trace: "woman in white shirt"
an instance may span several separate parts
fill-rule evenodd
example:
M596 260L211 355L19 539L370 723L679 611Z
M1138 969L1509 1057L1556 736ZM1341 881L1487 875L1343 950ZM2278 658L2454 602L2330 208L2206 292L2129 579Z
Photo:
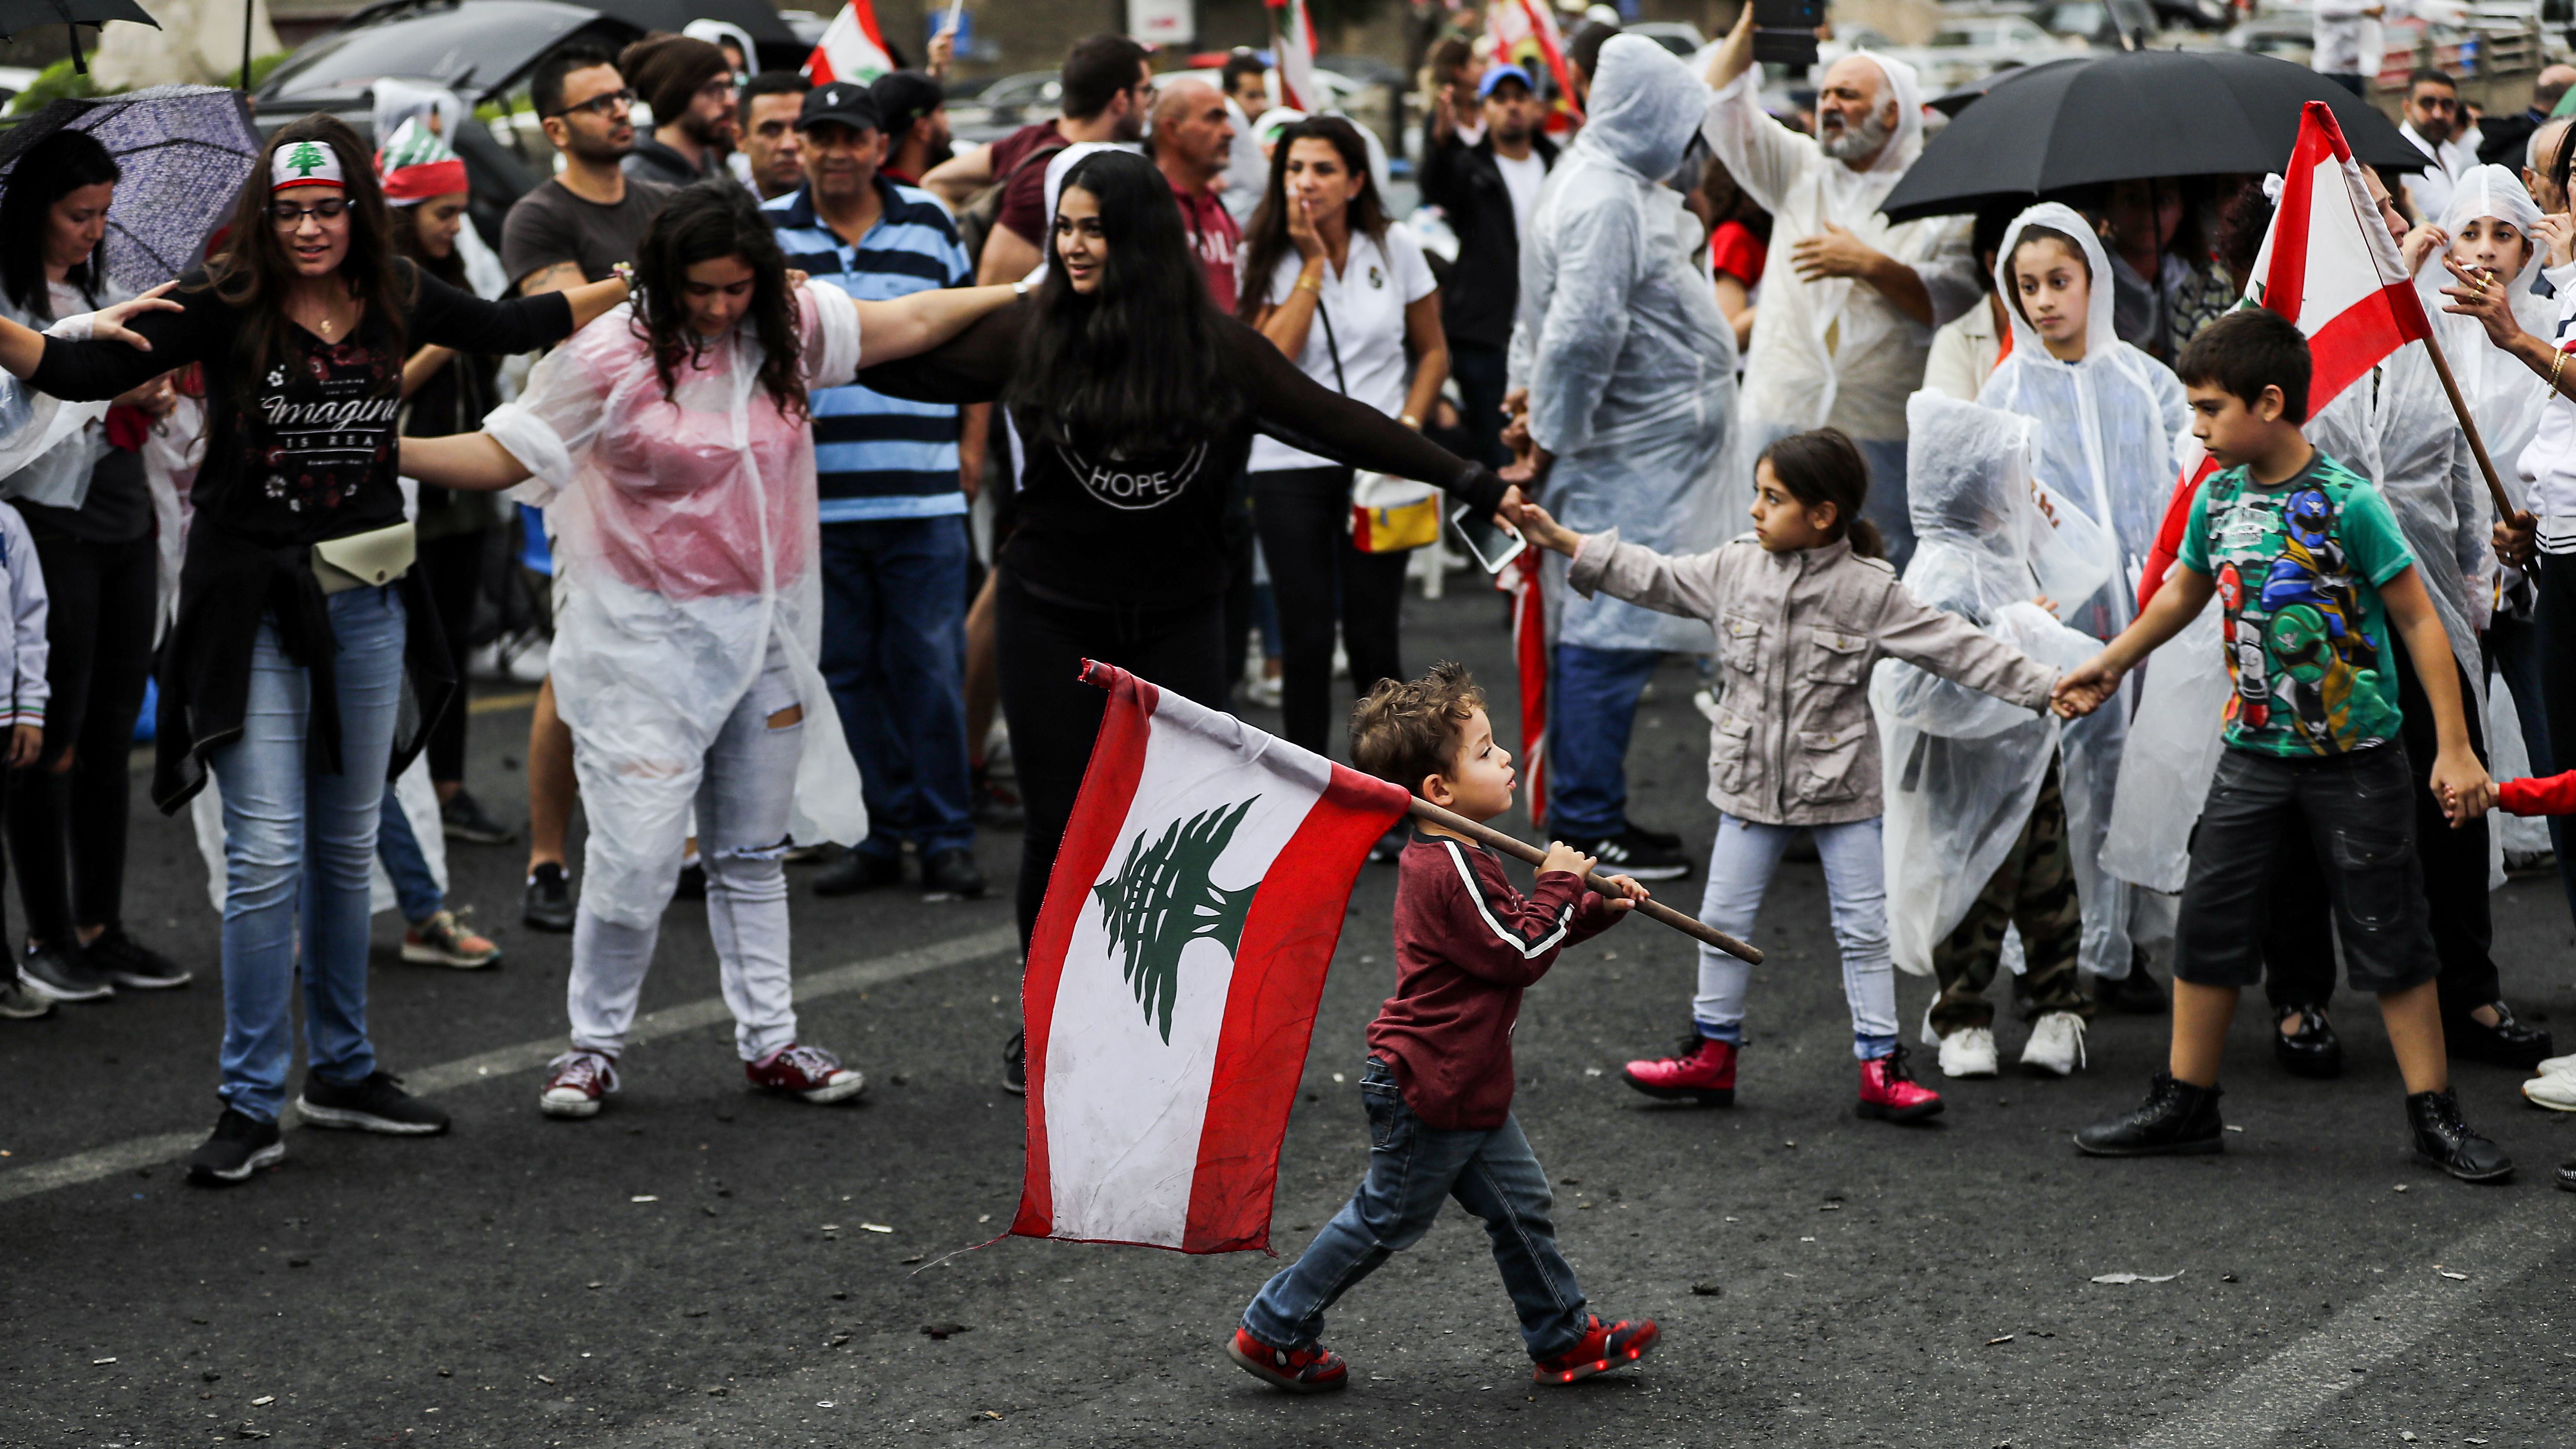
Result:
M1449 371L1435 282L1418 242L1390 221L1370 172L1365 142L1350 121L1313 116L1284 129L1273 152L1268 184L1246 232L1239 313L1314 380L1420 430ZM1350 538L1353 471L1266 435L1256 440L1249 462L1257 527L1279 609L1283 642L1283 736L1318 753L1329 749L1334 624L1338 615L1355 691L1363 695L1379 678L1402 678L1397 629L1405 554L1360 552Z

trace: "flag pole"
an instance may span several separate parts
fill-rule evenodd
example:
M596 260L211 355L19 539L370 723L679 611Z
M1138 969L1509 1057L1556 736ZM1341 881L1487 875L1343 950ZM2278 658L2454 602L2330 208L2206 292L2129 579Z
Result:
M2479 431L2458 387L2446 357L2432 329L2428 328L2423 340L2448 399L2457 416L2501 518L2510 522L2522 512L2511 501L2505 491Z
M1535 866L1544 860L1546 852L1517 838L1437 806L1417 796L1410 801L1410 814ZM1763 952L1655 899L1637 903L1637 912L1751 964L1761 964ZM1617 888L1596 872L1586 876L1585 885L1606 895L1617 895Z

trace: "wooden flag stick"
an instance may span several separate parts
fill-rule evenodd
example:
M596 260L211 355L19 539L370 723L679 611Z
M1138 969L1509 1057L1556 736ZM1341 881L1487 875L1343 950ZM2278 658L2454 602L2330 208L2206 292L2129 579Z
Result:
M1415 797L1409 805L1412 815L1535 866L1544 860L1546 852L1541 848ZM1635 911L1751 964L1761 964L1764 954L1757 948L1718 931L1694 917L1652 899L1636 904ZM1597 872L1586 876L1585 885L1609 897L1619 897L1618 889Z
M2423 340L2441 383L2460 423L2494 501L2500 519L2511 521L2520 511L2512 503L2505 491L2479 431L2467 407L2436 336L2429 330Z

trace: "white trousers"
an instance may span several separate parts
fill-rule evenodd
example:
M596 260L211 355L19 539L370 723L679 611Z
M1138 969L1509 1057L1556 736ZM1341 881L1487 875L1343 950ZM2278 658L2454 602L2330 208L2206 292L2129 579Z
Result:
M730 715L704 755L694 808L706 881L706 907L725 1001L735 1017L738 1054L753 1062L796 1042L789 955L789 913L783 864L806 723L772 728L768 718L799 703L794 679L774 647L767 668ZM638 929L603 919L584 901L577 911L567 1001L573 1048L618 1056L624 1047L658 937L658 923ZM592 816L593 831L616 829L615 821ZM675 855L669 864L675 876L682 862Z

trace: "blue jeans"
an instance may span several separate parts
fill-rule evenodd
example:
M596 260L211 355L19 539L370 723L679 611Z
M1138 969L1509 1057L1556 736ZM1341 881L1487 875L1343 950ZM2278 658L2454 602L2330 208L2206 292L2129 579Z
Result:
M859 850L891 857L908 841L924 853L973 844L963 689L969 541L962 517L940 517L825 524L821 529L824 625L818 665L833 695L852 754L860 768L871 833Z
M400 806L394 786L389 782L382 791L377 853L392 882L405 923L417 926L444 909L444 899L408 818Z
M273 1121L279 1113L293 1050L292 997L300 975L305 997L308 1071L331 1081L357 1082L377 1069L365 1019L369 934L369 878L402 684L407 615L396 588L356 588L332 595L326 604L339 649L334 657L342 772L325 773L308 751L309 675L281 650L273 620L263 619L256 639L241 736L210 754L223 799L226 876L221 942L225 1019L220 1096L245 1115Z
M1627 830L1624 766L1639 697L1663 657L1660 651L1644 649L1602 649L1559 643L1550 705L1547 771L1549 783L1549 830L1566 841L1605 839Z
M2542 778L2558 773L2548 725L2542 676L2543 663L2537 626L2531 621L2498 615L2484 637L2492 672L2502 677L2510 690L2533 777ZM2566 816L2549 816L2547 822L2563 892L2569 904L2572 917L2576 917L2576 858L2571 858L2567 836L2568 822Z
M1372 1056L1360 1079L1373 1144L1368 1175L1349 1201L1313 1240L1302 1258L1270 1279L1244 1313L1243 1326L1264 1343L1288 1349L1304 1348L1321 1337L1325 1313L1339 1297L1398 1251L1411 1247L1428 1232L1449 1196L1485 1222L1496 1262L1519 1318L1531 1358L1550 1358L1570 1348L1588 1329L1587 1301L1554 1240L1548 1182L1514 1117L1489 1130L1442 1130L1424 1126L1404 1102L1390 1067Z
M1840 952L1847 1003L1852 1016L1855 1056L1863 1062L1891 1055L1897 1043L1898 1027L1885 905L1882 817L1810 828L1824 866L1832 928ZM1700 919L1740 940L1752 940L1758 912L1783 854L1800 827L1754 823L1723 813L1712 848ZM1699 950L1698 991L1693 1004L1694 1022L1703 1038L1741 1044L1752 966L1704 944Z

